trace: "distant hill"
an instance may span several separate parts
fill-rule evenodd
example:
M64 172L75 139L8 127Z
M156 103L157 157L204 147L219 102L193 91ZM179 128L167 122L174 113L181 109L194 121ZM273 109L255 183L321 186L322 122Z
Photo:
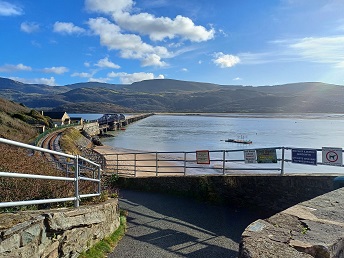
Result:
M297 83L272 86L261 86L257 87L234 85L220 85L208 83L182 81L167 79L148 80L134 83L130 85L125 85L91 82L74 84L63 86L52 86L20 83L4 78L0 78L0 93L2 97L18 102L35 109L54 110L63 110L74 113L91 112L99 113L112 112L229 112L262 113L302 113L306 112L327 113L344 113L344 86L313 82Z

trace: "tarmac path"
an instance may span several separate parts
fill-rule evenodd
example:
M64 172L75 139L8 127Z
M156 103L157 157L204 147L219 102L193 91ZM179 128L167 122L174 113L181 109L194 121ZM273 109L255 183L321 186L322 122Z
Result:
M128 190L120 190L120 208L128 211L127 224L128 228L126 234L112 253L107 257L114 258L124 258L128 257L137 258L145 258L188 257L192 258L213 257L237 257L241 235L245 228L252 222L261 216L256 212L250 212L242 208L237 209L226 206L219 206L200 202L192 199L156 193L139 192Z

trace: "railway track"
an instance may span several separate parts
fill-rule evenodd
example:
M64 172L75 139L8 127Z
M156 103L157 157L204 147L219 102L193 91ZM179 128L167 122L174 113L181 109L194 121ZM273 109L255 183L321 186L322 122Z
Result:
M73 161L68 161L66 157L64 157L54 154L46 153L42 153L42 156L51 163L58 169L65 172L67 176L74 174L75 165ZM47 149L59 152L62 152L59 142L63 132L63 130L57 131L49 134L43 139L41 143L41 147ZM97 172L94 166L91 166L86 162L79 160L79 170L81 175L88 176L94 176ZM102 156L92 150L84 149L83 153L85 157L97 163L102 164L103 160Z
M50 134L48 134L42 142L41 147L47 149L60 152L61 151L59 143L60 138L62 134L61 130L58 132L54 132ZM66 164L67 162L65 158L55 154L46 153L42 153L43 156L50 162L54 163L56 166L56 168L65 170L66 168Z

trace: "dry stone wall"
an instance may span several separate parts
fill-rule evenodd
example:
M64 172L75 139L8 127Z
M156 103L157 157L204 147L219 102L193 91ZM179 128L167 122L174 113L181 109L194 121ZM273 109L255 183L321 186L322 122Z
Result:
M70 258L77 257L82 252L88 249L97 242L109 235L117 229L120 223L118 203L118 199L110 199L104 203L95 205L83 206L76 208L67 208L51 210L28 211L15 213L4 213L0 214L0 257L16 257L45 258L66 257Z

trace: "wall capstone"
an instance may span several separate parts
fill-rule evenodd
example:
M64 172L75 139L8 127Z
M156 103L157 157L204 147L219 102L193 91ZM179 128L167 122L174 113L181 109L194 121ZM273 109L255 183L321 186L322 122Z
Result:
M88 249L97 242L113 233L118 227L120 223L118 203L118 199L111 199L103 203L95 205L82 206L76 209L72 208L66 208L50 210L26 211L15 213L4 213L0 214L0 257L27 257L36 258L44 257L48 258L57 257L78 257L80 253Z

